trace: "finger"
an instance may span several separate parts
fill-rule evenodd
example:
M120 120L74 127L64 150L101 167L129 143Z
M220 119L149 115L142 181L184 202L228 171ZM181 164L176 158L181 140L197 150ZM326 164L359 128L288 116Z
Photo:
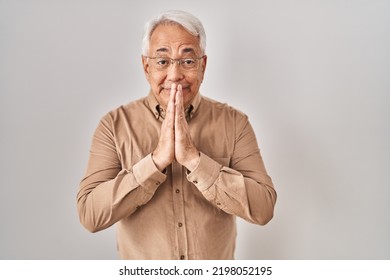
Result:
M169 124L169 126L173 128L174 119L175 105L176 86L176 84L172 84L171 86L171 90L169 99L168 103L167 108L165 119Z
M176 97L175 104L183 106L183 99L182 86L180 83L177 87Z
M172 84L171 87L170 95L167 107L167 112L169 109L173 109L172 106L174 106L175 102L176 88L176 84ZM171 108L168 107L171 106Z
M178 89L176 93L175 106L175 114L177 121L184 119L184 114L183 99L182 86L180 85L178 85Z
M171 92L170 93L171 95L176 93L177 87L177 86L174 82L171 86Z
M177 90L182 93L182 86L183 85L179 84L178 83Z

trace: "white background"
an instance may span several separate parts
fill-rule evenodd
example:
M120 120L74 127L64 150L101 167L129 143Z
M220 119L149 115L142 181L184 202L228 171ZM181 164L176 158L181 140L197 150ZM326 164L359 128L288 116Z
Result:
M252 225L238 219L237 259L390 259L390 168L390 112L390 0L322 0L182 1L79 0L75 1L45 0L0 0L0 259L116 259L115 228L93 234L87 232L79 223L76 208L76 197L79 182L85 171L92 134L100 118L108 111L147 94L149 87L142 73L140 49L144 22L166 9L183 9L196 15L204 24L208 38L207 46L208 66L201 90L202 94L234 106L248 115L255 130L264 160L278 193L274 219L265 227Z

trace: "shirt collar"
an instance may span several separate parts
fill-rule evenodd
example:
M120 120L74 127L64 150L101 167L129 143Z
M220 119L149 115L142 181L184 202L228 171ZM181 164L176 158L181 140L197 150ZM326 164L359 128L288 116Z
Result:
M156 119L160 119L162 121L165 117L165 111L161 105L159 104L152 91L150 91L148 96L147 97L147 105L154 115ZM187 121L188 121L193 118L199 106L201 99L200 93L198 93L194 98L189 106L185 109L185 113Z

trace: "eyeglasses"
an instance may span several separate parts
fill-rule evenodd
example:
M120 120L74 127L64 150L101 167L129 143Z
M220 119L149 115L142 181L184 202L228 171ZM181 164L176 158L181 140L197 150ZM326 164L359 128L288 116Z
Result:
M167 57L152 57L146 56L152 63L150 64L152 68L153 69L159 71L163 71L167 70L170 66L177 62L180 67L182 70L191 71L196 70L199 68L200 62L199 62L204 56L196 58L184 58L174 59Z

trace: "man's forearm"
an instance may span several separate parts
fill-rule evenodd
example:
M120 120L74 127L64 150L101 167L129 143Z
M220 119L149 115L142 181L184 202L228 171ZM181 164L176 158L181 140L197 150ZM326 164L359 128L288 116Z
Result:
M250 222L258 224L266 224L272 218L276 197L276 193L273 188L271 180L266 178L264 180L258 181L253 178L246 177L241 173L231 168L224 166L203 154L202 155L198 167L191 173L186 178L192 182L211 203L222 210L230 214L238 216Z
M108 227L123 218L132 214L138 207L147 203L152 197L154 193L161 183L165 181L166 175L162 174L155 166L150 155L149 155L133 166L132 170L121 170L114 179L108 180L110 173L116 171L111 169L96 171L90 170L90 174L81 183L79 192L77 198L78 209L81 223L91 232L99 231Z

